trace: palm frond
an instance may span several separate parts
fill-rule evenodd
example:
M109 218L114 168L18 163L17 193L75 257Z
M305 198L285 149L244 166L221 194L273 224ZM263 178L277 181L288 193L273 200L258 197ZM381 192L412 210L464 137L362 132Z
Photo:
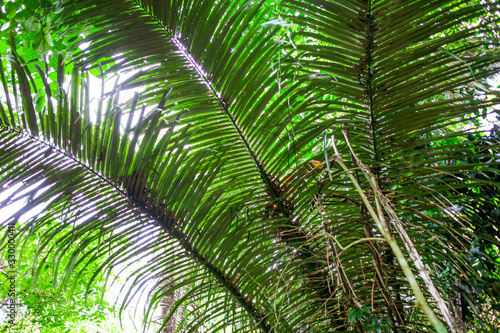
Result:
M257 326L268 332L349 330L352 322L357 331L366 329L361 320L350 321L352 312L371 307L370 317L398 330L429 330L429 322L421 313L409 315L407 307L415 301L388 244L376 240L382 235L354 184L359 184L369 201L375 206L377 195L353 158L342 133L346 132L354 151L376 177L377 185L392 205L438 287L450 307L458 307L458 295L472 296L459 287L480 279L471 264L470 252L476 242L487 239L473 217L482 209L477 202L493 203L492 197L472 198L471 193L485 193L484 185L496 186L498 141L481 150L487 140L478 128L470 129L464 124L478 125L477 119L498 102L498 93L487 88L485 79L498 72L496 3L438 1L283 1L235 2L199 1L71 1L64 1L54 26L70 35L75 26L88 25L90 33L75 37L73 62L54 55L45 66L23 61L13 45L1 62L2 84L7 103L0 108L2 141L0 166L5 190L21 185L30 207L46 205L44 212L21 227L24 233L40 232L43 246L62 253L60 285L97 257L109 257L94 279L120 263L131 267L130 261L141 257L148 262L128 278L133 286L125 295L125 304L144 291L148 280L158 280L150 294L149 316L163 297L176 291L183 295L173 304L165 322L184 308L186 331L201 328L216 332L226 326L251 331ZM118 71L127 76L108 91L102 90L95 116L90 109L91 72L98 70L105 81ZM438 281L447 269L456 271L451 289ZM338 147L350 171L341 170L329 141ZM132 99L123 102L124 92L139 89ZM456 322L447 324L460 328L459 311L454 312ZM489 173L484 178L474 176L487 166ZM18 220L22 210L4 223Z

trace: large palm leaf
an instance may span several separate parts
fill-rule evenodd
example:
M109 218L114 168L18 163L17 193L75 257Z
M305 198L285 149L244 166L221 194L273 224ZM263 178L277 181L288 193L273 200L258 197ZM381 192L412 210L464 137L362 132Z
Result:
M461 190L482 184L470 174L485 166L482 157L491 155L493 150L477 150L478 135L473 141L463 139L472 132L462 125L496 102L493 98L478 98L470 85L485 88L483 79L496 73L495 5L444 1L279 2L182 2L178 1L65 1L56 26L62 31L84 23L95 28L82 39L90 47L74 53L75 70L60 57L44 70L25 63L14 51L5 57L3 66L15 73L12 81L2 80L7 102L0 111L2 122L1 166L4 189L22 184L30 206L45 204L45 211L20 228L26 234L43 234L40 253L47 247L69 255L60 257L62 289L70 274L81 272L89 260L106 256L105 264L95 277L118 264L144 258L149 263L132 275L133 286L127 296L142 292L147 281L162 276L151 295L151 308L177 288L183 296L171 307L170 316L185 307L185 329L218 331L227 326L250 332L256 327L269 332L347 330L354 310L369 306L384 324L402 330L413 327L424 331L429 325L422 313L411 313L406 307L415 301L388 244L373 240L381 235L362 200L363 194L375 205L375 194L354 160L350 171L342 170L328 141L333 134L345 161L350 154L345 140L377 178L377 185L390 200L433 278L451 267L457 271L450 281L459 286L478 277L467 258L473 239L480 238L465 211L478 209ZM89 69L108 65L107 76L118 70L133 75L121 81L107 94L102 93L95 120L89 108ZM129 101L121 101L122 91L141 87L144 91ZM462 290L453 287L445 302L453 309ZM72 73L70 87L64 87L64 72ZM458 310L454 311L453 326L460 327ZM49 84L51 73L56 73L55 88ZM364 330L360 320L353 323L358 331ZM18 109L10 100L22 99ZM22 211L4 222L16 221Z

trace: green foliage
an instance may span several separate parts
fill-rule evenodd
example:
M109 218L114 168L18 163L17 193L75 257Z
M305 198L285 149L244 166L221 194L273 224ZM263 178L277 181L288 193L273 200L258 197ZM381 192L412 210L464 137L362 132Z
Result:
M363 328L368 332L380 333L381 332L391 332L392 322L390 318L382 318L372 314L372 309L367 306L361 306L363 307L354 309L349 312L348 319L351 325L354 326L357 320L363 324Z
M28 244L20 255L23 278L17 290L35 325L58 329L66 322L103 319L98 292L114 282L117 267L128 272L115 310L121 312L141 295L148 299L144 327L152 323L155 310L163 308L163 325L174 323L179 331L297 332L430 330L430 323L417 307L401 268L366 207L379 206L382 193L399 219L380 209L380 219L400 221L454 318L448 328L493 330L499 317L498 138L480 128L482 118L496 112L499 94L486 80L498 72L498 4L492 1L269 1L226 1L72 0L5 2L1 13L0 174L0 207L25 199L27 204L1 224L18 223L19 242ZM352 156L350 147L375 175L380 194L367 182ZM28 210L43 208L30 222L17 223ZM352 174L340 169L337 156L342 155ZM409 243L393 229L389 231L401 246ZM442 308L434 307L441 320L446 319ZM432 307L436 303L431 294L424 291ZM52 306L38 307L49 298ZM88 310L81 301L87 296Z
M91 263L80 276L73 276L68 283L72 286L71 290L61 290L56 283L57 275L50 273L55 267L51 264L57 260L56 254L44 250L37 254L42 257L47 256L41 266L37 267L35 252L40 246L40 234L31 234L20 247L16 255L20 260L16 262L15 282L17 286L15 300L22 305L18 309L17 325L9 327L9 332L16 332L20 330L24 332L43 328L44 332L73 332L68 325L77 325L82 322L91 321L97 324L106 321L111 309L107 302L102 300L102 289L104 285L104 280L99 280L87 291L87 286L90 278L100 263L96 262ZM0 284L0 294L3 299L7 299L8 292L10 285L10 280L3 278ZM41 270L36 274L34 273L37 269Z

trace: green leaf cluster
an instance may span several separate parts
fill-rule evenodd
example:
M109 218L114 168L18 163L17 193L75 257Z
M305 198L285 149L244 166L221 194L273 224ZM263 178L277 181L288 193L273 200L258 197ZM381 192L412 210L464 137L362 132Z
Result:
M499 92L486 81L499 72L498 29L500 6L493 1L418 1L414 0L304 1L240 1L66 0L51 4L47 1L9 2L1 9L0 184L1 206L26 199L26 205L0 224L18 223L27 211L38 208L42 211L29 221L18 224L22 242L35 235L41 245L35 248L34 279L43 279L46 262L51 264L50 278L60 291L70 290L83 281L88 293L102 278L113 284L115 268L129 272L117 308L120 312L140 295L148 299L144 327L150 323L156 309L163 309L162 326L174 325L177 331L306 332L410 330L431 331L431 323L420 308L392 248L381 238L390 233L404 252L429 304L451 332L480 329L494 331L499 319L498 232L498 138L481 127L482 119L498 113ZM426 271L443 299L443 305L429 291L422 269ZM364 177L353 151L368 168L377 186ZM375 220L388 220L387 230L380 229ZM398 222L403 226L407 239L395 230ZM378 219L369 213L370 206L377 207ZM391 211L380 206L383 195ZM416 252L425 267L417 266ZM348 170L340 167L340 155Z

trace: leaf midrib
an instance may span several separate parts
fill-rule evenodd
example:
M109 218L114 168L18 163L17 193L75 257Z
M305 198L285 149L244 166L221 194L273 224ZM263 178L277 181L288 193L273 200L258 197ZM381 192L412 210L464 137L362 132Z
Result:
M272 332L271 328L266 324L264 320L266 316L262 314L249 302L245 298L233 283L227 280L223 272L210 262L210 258L204 256L190 243L186 241L187 237L180 231L170 227L143 204L134 198L129 196L112 182L95 170L59 148L24 132L0 125L0 130L17 134L19 136L27 137L38 144L52 149L53 153L61 154L86 171L96 177L128 200L132 202L134 206L144 212L147 216L153 220L170 235L176 239L184 250L190 254L191 258L207 270L218 280L248 313L251 317L260 327L266 333Z

